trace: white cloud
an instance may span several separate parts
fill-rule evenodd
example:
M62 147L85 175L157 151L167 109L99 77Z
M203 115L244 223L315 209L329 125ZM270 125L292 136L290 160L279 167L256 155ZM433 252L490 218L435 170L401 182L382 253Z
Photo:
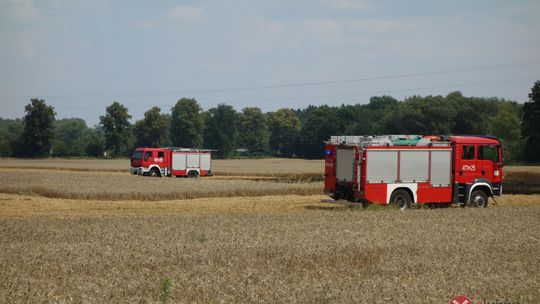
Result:
M183 22L188 21L196 20L197 19L201 16L203 12L203 7L184 5L178 5L172 9L168 14L168 17L170 20Z
M336 8L340 10L353 11L365 11L369 9L369 7L364 1L350 0L333 0L329 2Z
M530 14L536 14L540 13L540 3L523 3L515 5L512 8L512 10L519 13Z
M139 21L135 24L135 27L142 30L147 30L154 29L158 28L162 26L171 25L176 28L181 29L185 28L185 26L190 24L201 18L204 8L199 6L177 5L167 13L158 17L160 18L147 19Z
M381 18L358 18L356 19L350 19L346 21L347 28L353 31L356 31L372 33L409 33L430 27L429 20L422 18L418 18L407 20L396 18L389 19Z
M16 19L23 20L35 20L40 18L44 15L35 7L32 0L2 0L0 3L0 8L4 9L8 14Z

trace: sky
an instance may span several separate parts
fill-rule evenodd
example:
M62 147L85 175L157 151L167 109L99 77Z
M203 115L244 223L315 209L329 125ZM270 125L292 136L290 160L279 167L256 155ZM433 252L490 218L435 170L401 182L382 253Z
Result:
M287 0L263 1L243 0L217 1L0 0L0 118L19 118L24 116L24 106L33 98L42 98L56 109L57 118L83 118L90 127L99 123L99 117L114 100L128 107L133 123L153 106L159 106L165 114L182 97L195 98L205 111L222 103L233 105L238 110L255 105L266 112L285 107L303 108L309 105L366 104L371 96L389 95L399 100L415 95L443 95L460 90L465 96L496 97L525 102L532 86L540 75L540 1L470 0L439 1L427 0L396 1L380 0Z

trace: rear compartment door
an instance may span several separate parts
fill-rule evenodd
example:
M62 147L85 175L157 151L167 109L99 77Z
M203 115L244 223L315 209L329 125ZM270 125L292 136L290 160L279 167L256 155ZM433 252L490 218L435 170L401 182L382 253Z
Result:
M172 170L186 170L186 154L184 153L173 153L172 156Z
M203 170L211 170L211 156L209 153L205 153L200 155L200 169Z
M352 148L348 149L338 148L336 152L336 181L353 182L353 171L355 160L354 158L355 154L355 150Z
M199 168L200 166L200 155L198 154L187 154L187 168Z

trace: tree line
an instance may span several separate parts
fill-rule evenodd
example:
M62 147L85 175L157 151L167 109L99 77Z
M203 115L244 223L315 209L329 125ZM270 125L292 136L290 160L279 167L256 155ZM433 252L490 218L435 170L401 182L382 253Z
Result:
M76 118L56 120L54 109L41 99L32 99L25 109L25 116L21 119L0 119L0 155L16 157L102 157L106 155L110 157L128 156L135 147L155 147L172 146L216 149L215 156L223 158L241 155L252 156L272 156L314 158L323 158L323 141L334 135L426 134L494 135L501 139L506 149L505 158L507 162L540 162L540 81L536 81L530 92L529 101L524 104L497 98L464 97L460 92L453 92L445 96L413 96L400 101L388 96L371 96L369 103L337 106L311 106L301 109L282 108L274 112L265 113L258 107L247 107L238 112L231 106L224 103L203 112L196 99L182 98L172 107L170 113L165 113L158 107L153 107L144 113L144 117L132 124L128 108L118 102L113 102L100 117L100 124L90 129L83 119Z

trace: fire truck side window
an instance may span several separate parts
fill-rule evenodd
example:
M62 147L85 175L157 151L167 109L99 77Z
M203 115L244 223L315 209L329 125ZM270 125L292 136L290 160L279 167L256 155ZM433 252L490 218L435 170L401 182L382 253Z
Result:
M146 153L145 151L144 157L145 159L153 157L152 156L152 151L147 151Z
M474 159L474 146L463 146L462 149L462 159L466 160L470 160Z
M158 152L158 158L164 158L164 152Z
M496 146L479 146L478 155L478 159L485 160L490 160L496 163L497 163L499 158L498 155L498 150Z

